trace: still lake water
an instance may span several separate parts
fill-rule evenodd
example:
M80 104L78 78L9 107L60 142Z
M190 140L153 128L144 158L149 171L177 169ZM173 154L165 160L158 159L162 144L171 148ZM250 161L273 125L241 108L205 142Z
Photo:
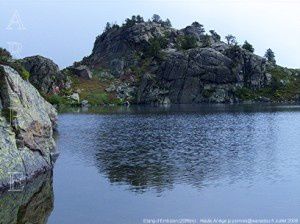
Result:
M230 219L247 218L257 219L268 218L300 218L300 106L248 105L231 106L227 105L213 106L201 105L203 106L174 106L170 108L146 107L114 108L105 111L93 110L86 112L65 112L60 114L57 142L57 146L60 153L53 172L53 191L54 203L47 223L56 224L80 223L95 224L142 224L144 219L155 219L159 218L180 219L185 218L195 220L199 223L199 219L212 218Z
M61 153L54 170L54 209L49 219L49 223L103 223L128 224L143 223L143 219L168 218L178 219L183 218L195 219L206 218L300 218L300 106L226 106L177 106L169 108L134 107L117 109L113 112L107 111L103 113L96 111L89 113L62 113L59 118L59 135L57 146Z

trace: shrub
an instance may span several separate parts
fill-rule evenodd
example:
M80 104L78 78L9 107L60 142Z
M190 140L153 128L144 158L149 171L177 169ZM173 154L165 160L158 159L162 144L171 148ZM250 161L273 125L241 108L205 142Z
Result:
M20 74L23 79L27 81L28 81L30 77L30 74L22 65Z
M12 58L11 53L10 55L10 51L9 53L6 49L3 48L0 48L0 62L4 61L5 62Z
M253 46L248 42L246 40L242 46L242 48L248 51L253 53L254 51L254 50Z
M168 27L170 27L168 28L172 27L171 21L167 18L165 22L164 20L162 23L163 26Z
M47 101L53 105L61 105L66 103L66 100L62 97L56 94L55 94L48 96L44 96L44 97Z
M27 79L28 81L30 77L30 73L19 63L21 62L16 61L14 62L8 63L9 67L10 66L17 71L22 78L27 81Z
M236 37L230 34L226 36L225 37L226 41L227 40L228 45L236 45L237 44Z
M155 13L152 17L152 21L156 23L161 23L162 21L160 16L156 14Z
M149 41L149 45L147 50L146 51L148 56L156 58L160 58L161 56L161 50L166 48L168 44L168 39L165 37L154 37L156 38L151 38Z
M205 35L201 38L202 44L203 42L203 47L207 47L211 46L211 37L210 36L206 34L207 35Z
M221 40L221 36L215 31L213 30L208 31L210 32L212 36L215 41L220 41Z
M191 49L197 47L197 38L191 35L187 35L179 37L179 44L178 48L181 49L186 50Z

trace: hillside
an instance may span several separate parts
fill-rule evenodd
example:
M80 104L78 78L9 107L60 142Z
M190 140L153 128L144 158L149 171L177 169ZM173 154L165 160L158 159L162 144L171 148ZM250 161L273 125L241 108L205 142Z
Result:
M92 71L94 78L107 88L100 96L108 101L112 98L117 102L148 103L233 103L245 101L290 101L299 100L299 71L280 67L273 62L259 56L240 46L231 39L226 44L214 30L206 33L202 25L196 22L180 30L173 29L169 22L158 19L145 22L137 17L131 17L121 26L108 24L106 30L100 35L96 39L92 53L79 62L74 63L74 67L81 65L89 67Z
M236 42L234 36L226 36L226 44L214 30L207 32L200 23L196 22L180 30L172 28L170 20L163 21L156 14L151 20L145 21L141 16L134 16L121 25L107 23L104 32L97 37L91 54L62 71L51 60L38 56L26 58L19 61L32 75L29 79L42 93L50 102L57 104L79 104L83 101L83 105L116 104L130 103L137 104L171 104L222 103L257 102L292 102L299 101L300 92L299 70L284 68L277 65L274 57L262 57L253 53L254 49L248 42L241 46Z

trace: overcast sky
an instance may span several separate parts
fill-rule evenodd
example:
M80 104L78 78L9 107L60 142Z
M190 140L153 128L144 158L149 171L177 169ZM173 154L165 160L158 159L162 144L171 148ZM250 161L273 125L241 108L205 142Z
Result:
M95 37L101 33L107 21L121 23L127 18L134 14L139 14L148 19L155 13L160 15L163 19L169 18L175 28L182 28L196 21L202 23L207 30L214 29L223 37L230 33L236 36L240 44L246 40L253 44L258 55L264 55L266 48L271 48L275 53L278 64L288 67L300 68L300 0L294 0L189 0L140 0L122 0L103 0L0 0L0 46L17 52L21 45L19 58L39 54L52 59L62 68L80 60L91 53ZM22 24L15 24L19 17Z

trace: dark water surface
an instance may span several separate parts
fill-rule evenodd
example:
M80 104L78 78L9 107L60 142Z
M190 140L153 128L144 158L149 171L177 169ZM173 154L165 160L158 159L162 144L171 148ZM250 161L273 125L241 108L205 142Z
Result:
M247 106L176 106L169 108L137 107L105 109L101 111L97 109L79 113L62 113L59 117L59 135L56 143L61 153L55 165L53 176L54 208L47 223L132 224L140 224L145 219L167 218L172 219L186 218L199 220L201 218L300 218L300 106L269 106L249 105Z

